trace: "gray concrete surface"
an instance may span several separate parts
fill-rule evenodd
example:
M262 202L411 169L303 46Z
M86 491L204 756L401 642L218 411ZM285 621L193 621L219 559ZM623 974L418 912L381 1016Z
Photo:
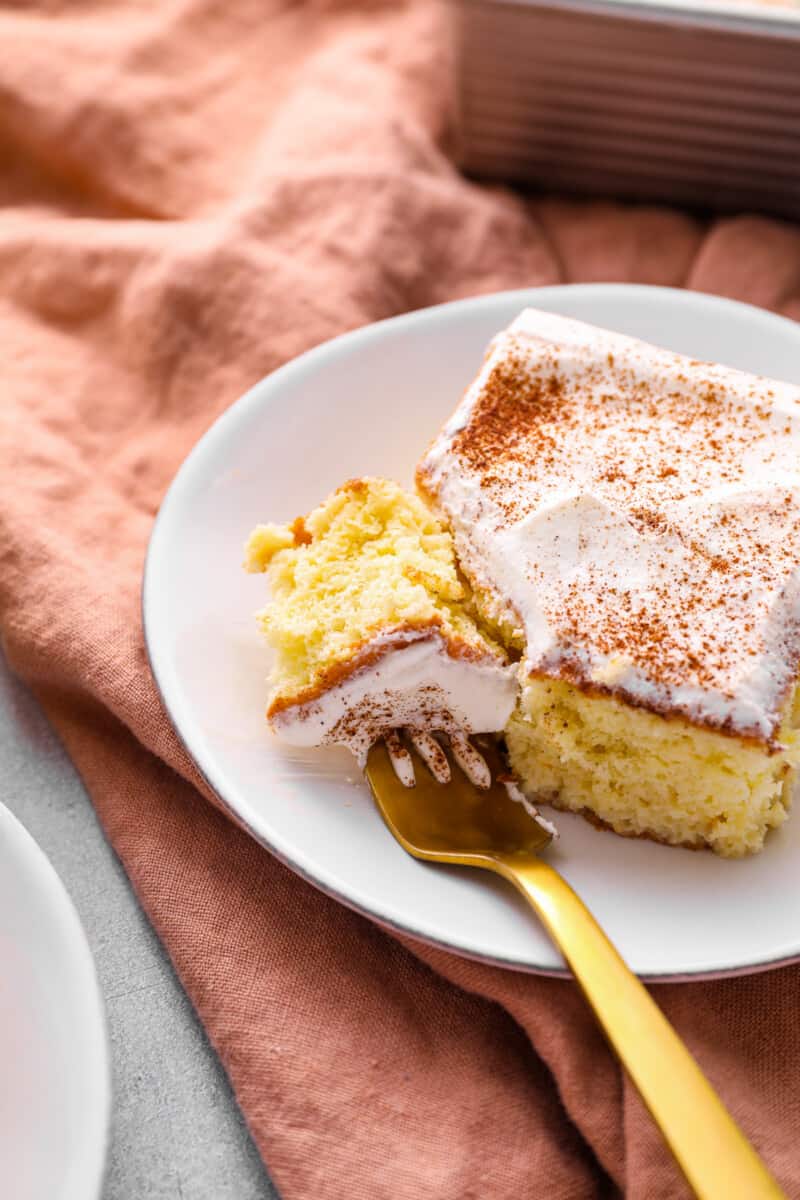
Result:
M251 1140L219 1062L98 823L83 785L33 697L10 673L0 655L0 799L19 818L47 854L75 902L93 952L105 1001L111 1048L113 1096L110 1141L103 1200L274 1200L278 1198Z

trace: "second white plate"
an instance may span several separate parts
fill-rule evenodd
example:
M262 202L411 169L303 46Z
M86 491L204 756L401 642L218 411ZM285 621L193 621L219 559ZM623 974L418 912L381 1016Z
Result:
M0 803L0 1195L17 1200L94 1200L99 1195L105 1158L110 1104L109 1066L104 1013L90 950L72 902L48 859L20 823Z
M338 899L389 926L472 957L532 971L562 973L564 962L513 890L470 872L425 865L406 856L383 827L354 763L344 751L299 751L280 746L263 724L268 660L252 616L266 598L263 578L246 576L241 568L243 541L258 521L289 519L313 506L350 475L383 474L410 483L415 462L476 371L488 340L527 304L582 319L701 358L800 383L800 327L745 305L694 293L623 285L584 285L499 294L428 309L357 331L319 347L259 383L215 424L185 461L162 507L149 549L143 598L146 636L155 676L175 726L209 783L255 837L299 873ZM752 971L800 956L800 891L796 884L800 847L800 814L789 820L758 857L737 862L601 833L578 818L558 814L561 841L551 858L586 901L636 973L654 980Z

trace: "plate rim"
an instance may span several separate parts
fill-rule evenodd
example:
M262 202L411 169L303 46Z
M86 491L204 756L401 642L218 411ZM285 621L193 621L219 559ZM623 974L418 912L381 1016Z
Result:
M279 390L281 379L296 370L323 364L326 359L346 352L351 342L363 343L382 336L388 327L413 329L415 325L462 310L538 302L541 306L568 293L649 297L658 294L669 302L692 302L696 297L722 311L747 313L754 323L783 324L800 343L800 325L788 317L749 303L695 289L622 282L595 282L550 285L484 293L414 310L360 326L320 342L259 379L213 420L183 459L164 494L153 523L147 545L140 594L141 621L146 656L159 698L177 738L216 802L235 824L298 876L323 893L386 930L419 943L485 965L551 978L572 979L570 968L544 966L501 955L484 954L443 938L426 934L353 899L328 880L321 879L245 818L215 782L213 760L207 765L204 756L192 748L171 705L166 668L161 672L152 631L154 564L165 526L181 487L223 429L245 417L253 407L265 403L260 394L266 384ZM800 962L800 930L795 943L777 956L773 953L734 965L692 969L637 972L639 979L649 984L711 981L757 974Z
M104 1181L109 1147L112 1091L108 1022L95 962L84 927L72 897L48 856L25 825L4 803L0 802L0 832L31 879L45 903L49 917L70 962L74 964L83 999L82 1011L90 1037L91 1058L82 1063L84 1078L89 1080L96 1099L84 1122L89 1128L75 1177L58 1191L58 1200L99 1200Z

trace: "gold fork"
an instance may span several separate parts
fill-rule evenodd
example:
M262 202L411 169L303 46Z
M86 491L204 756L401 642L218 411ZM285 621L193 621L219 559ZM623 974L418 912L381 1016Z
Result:
M500 776L504 769L496 749L482 750L491 767L492 784L482 791L455 769L448 784L438 783L419 761L415 772L416 786L408 787L398 780L385 744L377 743L369 752L365 773L381 815L398 842L414 857L430 861L478 867L494 871L513 884L531 904L568 963L609 1040L635 1084L696 1195L703 1200L772 1200L786 1197L700 1070L699 1066L639 980L632 973L581 900L556 870L538 856L552 841L552 834L511 797Z

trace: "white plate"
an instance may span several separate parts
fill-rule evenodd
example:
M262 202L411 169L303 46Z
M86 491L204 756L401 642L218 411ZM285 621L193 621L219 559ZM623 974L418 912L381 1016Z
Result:
M72 902L51 865L32 838L4 806L0 807L0 1193L15 1200L91 1200L99 1196L105 1156L110 1100L108 1055L103 1009L90 950Z
M163 504L149 547L143 598L147 645L156 679L177 730L209 783L255 838L320 888L387 925L467 955L534 971L563 972L563 961L512 889L475 873L420 864L403 853L382 826L353 762L344 750L300 751L283 748L263 726L268 660L252 618L265 599L264 579L241 570L243 540L259 520L284 520L306 511L346 478L371 472L410 482L415 462L476 371L489 338L528 304L587 320L692 355L800 383L800 327L766 312L717 298L674 290L620 285L584 285L504 293L433 308L374 325L322 345L258 383L210 429L182 466ZM578 818L558 815L562 842L552 858L598 917L634 970L648 978L697 976L759 969L800 955L800 816L789 821L758 858L737 862L601 833Z

